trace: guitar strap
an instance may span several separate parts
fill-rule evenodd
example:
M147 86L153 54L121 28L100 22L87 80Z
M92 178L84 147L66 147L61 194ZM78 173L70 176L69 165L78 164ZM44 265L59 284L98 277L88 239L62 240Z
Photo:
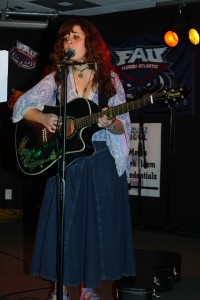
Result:
M58 97L58 90L57 88L56 95L56 106L60 106L61 105Z
M98 106L100 110L103 108L108 106L108 98L105 96L103 92L99 92L98 97L99 101Z

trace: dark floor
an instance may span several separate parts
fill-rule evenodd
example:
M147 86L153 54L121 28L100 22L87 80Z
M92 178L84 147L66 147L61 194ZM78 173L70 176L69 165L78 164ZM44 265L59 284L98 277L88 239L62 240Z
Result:
M39 278L34 278L28 275L28 271L30 262L32 249L35 233L35 225L31 223L20 220L8 221L0 222L0 235L1 239L0 250L0 300L47 300L51 287L51 283ZM159 294L161 300L200 300L200 239L167 234L161 232L159 233L142 230L134 229L135 249L148 249L168 251L179 253L182 258L181 280L174 284L172 290L165 292ZM102 282L98 291L103 300L114 300L115 288L113 292L113 282ZM70 300L79 300L78 288L73 288L70 290L71 296ZM135 299L133 295L130 300Z

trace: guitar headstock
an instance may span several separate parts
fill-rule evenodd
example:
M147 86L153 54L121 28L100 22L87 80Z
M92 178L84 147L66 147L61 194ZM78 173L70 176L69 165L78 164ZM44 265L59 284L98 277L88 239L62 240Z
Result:
M184 86L181 86L183 87L170 89L168 90L166 89L162 91L162 97L161 95L160 97L158 92L158 97L160 101L171 106L175 104L177 104L177 102L182 101L186 104L187 104L187 100L190 94L188 88Z

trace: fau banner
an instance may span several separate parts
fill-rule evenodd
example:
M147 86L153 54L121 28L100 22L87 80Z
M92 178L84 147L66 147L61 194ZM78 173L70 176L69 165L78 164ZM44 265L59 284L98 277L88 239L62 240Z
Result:
M154 34L135 37L131 37L115 42L110 45L110 49L112 57L112 62L119 75L124 87L127 99L139 99L143 97L143 95L156 93L165 89L169 90L177 90L183 86L185 90L184 95L185 100L178 97L174 103L175 111L179 113L193 113L194 89L193 90L194 80L194 49L190 44L186 42L174 48L171 48L163 44L162 40L159 34ZM152 113L169 112L169 106L162 101L157 104L145 107L143 112Z

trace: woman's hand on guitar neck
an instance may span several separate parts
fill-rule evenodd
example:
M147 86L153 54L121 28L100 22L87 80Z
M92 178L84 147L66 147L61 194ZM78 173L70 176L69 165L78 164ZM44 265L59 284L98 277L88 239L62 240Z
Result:
M120 134L124 133L124 130L123 125L120 120L118 120L115 118L110 118L105 114L102 115L102 116L98 118L98 122L97 124L100 128L104 128L110 131L114 134ZM108 110L108 108L103 108L102 111L104 111Z

